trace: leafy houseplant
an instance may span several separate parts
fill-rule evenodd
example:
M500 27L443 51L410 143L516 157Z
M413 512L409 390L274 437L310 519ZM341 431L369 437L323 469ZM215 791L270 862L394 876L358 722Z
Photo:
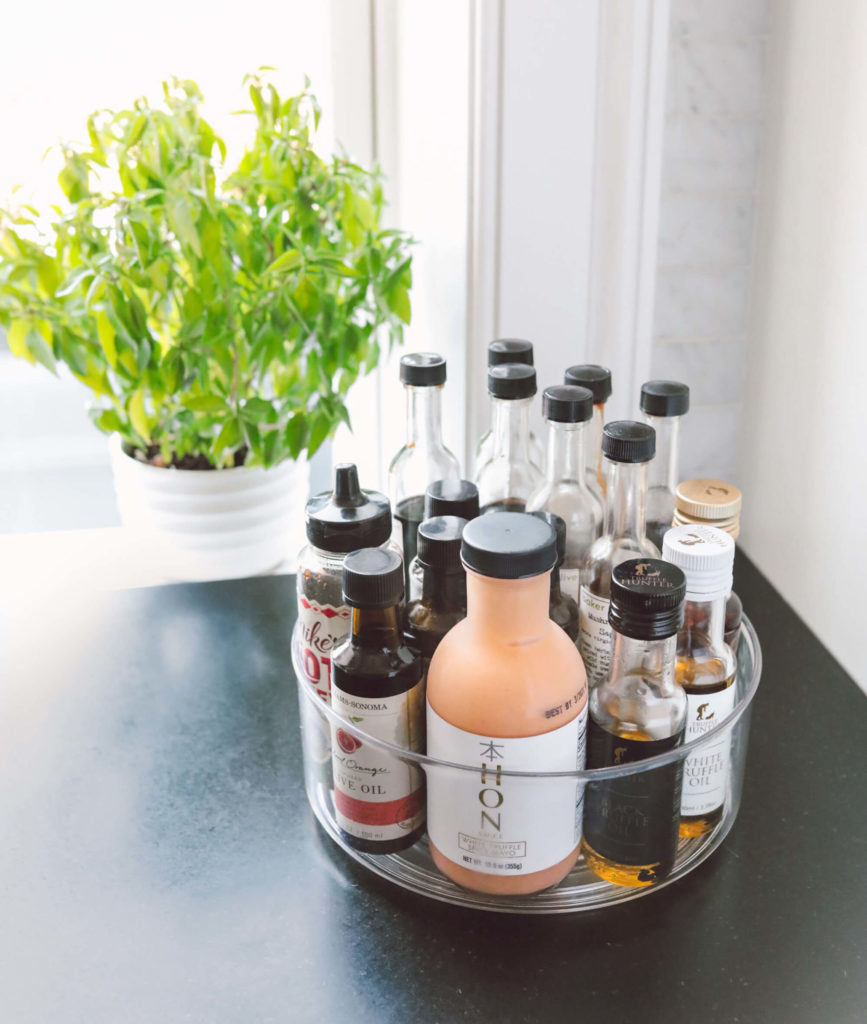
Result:
M0 317L11 353L53 370L62 362L93 394L91 417L102 431L119 435L128 454L157 466L216 468L241 465L267 467L314 452L347 416L345 398L351 385L379 361L379 337L398 342L410 317L411 259L407 235L379 227L383 198L379 177L341 156L323 161L311 147L321 111L310 91L282 100L273 85L257 74L248 81L254 132L238 164L227 168L225 144L201 115L202 95L193 81L164 82L162 107L140 99L129 110L96 112L87 121L89 145L65 150L59 181L66 201L52 208L51 222L32 206L0 213Z

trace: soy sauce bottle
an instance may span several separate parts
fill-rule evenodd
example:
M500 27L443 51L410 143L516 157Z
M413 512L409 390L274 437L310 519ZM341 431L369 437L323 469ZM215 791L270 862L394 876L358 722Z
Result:
M343 566L343 597L352 610L351 636L332 656L332 708L349 723L349 728L332 727L332 757L335 815L342 839L355 849L370 853L392 853L409 847L424 833L424 778L420 769L383 750L355 731L416 752L422 752L424 741L424 690L422 657L405 645L401 631L401 600L403 593L403 568L399 554L389 549L369 548L349 553Z
M612 571L609 619L615 637L610 677L590 693L587 765L593 769L635 762L672 750L683 743L687 717L687 697L675 679L677 634L682 624L686 581L680 568L659 559L635 559L619 563ZM588 784L585 796L583 853L588 867L606 881L629 887L644 887L665 879L674 867L678 838L683 772L683 760L676 760L656 768Z

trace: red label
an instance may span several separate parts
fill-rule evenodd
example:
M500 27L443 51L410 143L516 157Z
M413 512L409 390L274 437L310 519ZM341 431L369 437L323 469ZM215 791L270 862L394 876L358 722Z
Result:
M384 802L376 802L354 799L335 787L333 795L336 809L348 819L362 825L393 825L412 818L420 812L424 805L424 787L420 788L402 798Z

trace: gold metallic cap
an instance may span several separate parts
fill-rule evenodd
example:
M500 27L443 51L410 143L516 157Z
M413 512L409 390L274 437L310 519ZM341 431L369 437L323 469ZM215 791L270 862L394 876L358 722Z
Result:
M672 526L691 525L710 525L731 535L733 539L737 539L739 532L739 516L734 516L724 519L718 519L710 520L695 516L691 516L685 513L679 511L675 511L672 522Z
M717 526L719 520L740 516L742 498L740 490L733 485L722 481L710 479L695 479L680 483L676 489L675 503L678 511L687 515Z

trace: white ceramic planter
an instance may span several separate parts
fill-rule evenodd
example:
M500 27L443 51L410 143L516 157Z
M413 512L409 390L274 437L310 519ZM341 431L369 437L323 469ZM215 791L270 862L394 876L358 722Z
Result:
M167 579L193 581L239 578L267 572L288 559L294 559L302 543L304 510L308 489L308 462L285 462L273 468L243 467L207 471L152 467L125 454L119 437L114 435L110 443L114 484L123 525L138 534L142 546L158 560Z

